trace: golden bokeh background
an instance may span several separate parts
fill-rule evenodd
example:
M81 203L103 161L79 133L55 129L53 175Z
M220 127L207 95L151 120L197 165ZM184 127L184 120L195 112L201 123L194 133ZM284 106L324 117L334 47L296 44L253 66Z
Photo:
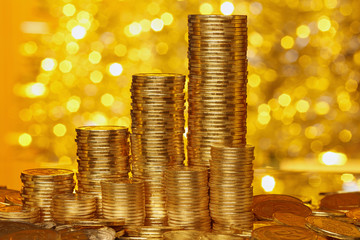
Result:
M248 20L248 142L256 146L256 168L268 167L304 171L334 166L326 170L342 169L354 171L359 155L357 150L360 140L359 110L360 22L355 10L360 7L360 2L355 0L289 0L225 1L159 0L149 1L105 0L13 0L0 3L0 32L1 120L1 161L0 184L15 188L20 188L19 174L24 168L43 167L62 167L75 169L75 126L101 124L116 124L130 126L130 93L131 75L140 72L174 72L187 74L187 14L247 14Z

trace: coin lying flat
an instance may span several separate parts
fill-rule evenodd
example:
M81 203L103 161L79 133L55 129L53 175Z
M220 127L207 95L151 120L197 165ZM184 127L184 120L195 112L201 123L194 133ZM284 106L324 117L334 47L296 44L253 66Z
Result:
M253 208L254 213L258 219L271 220L273 219L273 214L276 212L283 212L292 213L299 216L305 217L309 216L312 212L310 208L301 203L297 202L281 200L269 200L261 202L260 202L256 204Z
M310 216L306 218L306 226L311 229L321 234L339 239L354 239L360 238L360 233L359 229L355 226L351 224L340 221L334 219L323 217L314 216Z
M61 240L61 238L60 234L53 230L47 229L33 229L29 230L24 230L13 233L8 234L0 237L0 240L35 240L33 239L40 240Z
M24 230L39 229L37 226L29 223L16 222L8 221L0 221L0 237L7 234L15 232Z
M95 229L71 229L66 231L62 231L61 234L61 240L71 240L78 239L85 240L89 239L96 240L114 240L115 238L116 233L114 229L107 227L101 227L103 228Z
M289 195L279 194L261 194L259 195L255 195L253 198L253 206L257 204L259 202L270 200L281 200L292 201L301 203L303 202L299 199L295 197Z
M335 210L348 210L356 208L360 208L360 192L353 192L349 193L339 193L326 195L321 199L320 204L320 208L322 209Z
M252 234L252 239L259 240L314 240L318 239L316 233L310 230L301 227L289 226L283 226L277 225L279 226L272 226L262 227L254 230Z
M306 224L305 217L299 216L291 213L281 212L275 212L273 215L273 217L274 221L279 223L282 224L290 226L306 227L305 224Z
M176 231L170 231L163 234L163 239L166 240L198 240L203 239L200 237L204 236L205 232L204 231L188 230L180 230Z

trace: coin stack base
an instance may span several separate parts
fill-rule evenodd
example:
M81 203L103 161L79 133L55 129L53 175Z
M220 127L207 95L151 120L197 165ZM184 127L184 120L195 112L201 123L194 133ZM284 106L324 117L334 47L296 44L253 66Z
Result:
M41 215L41 222L53 221L51 214L51 209L53 197L55 195L68 194L72 193L75 186L74 178L74 173L70 170L65 169L49 168L39 168L37 169L32 169L24 170L21 174L21 178L23 185L21 192L21 196L23 199L24 206L31 207L39 207Z
M128 128L121 126L84 126L76 128L77 136L75 141L77 142L78 170L77 176L78 182L78 193L83 194L92 195L97 198L97 216L101 217L102 213L101 198L101 190L100 181L113 180L128 177L129 167L129 153L130 149L129 144L129 135Z
M185 120L184 116L185 104L185 95L184 91L185 81L185 76L180 74L163 73L157 74L154 73L150 74L145 73L133 75L131 89L132 107L131 111L132 125L131 143L132 163L132 173L134 177L143 179L145 186L145 207L146 215L145 224L150 226L159 225L166 225L167 221L166 200L166 195L163 183L163 175L166 168L170 165L182 165L185 159L183 137Z
M211 228L211 221L209 211L208 174L208 167L191 167L179 166L169 168L165 173L165 179L167 199L168 221L168 226L179 227L188 230L194 230L209 231Z
M252 200L253 192L252 184L253 180L253 171L254 147L248 145L243 147L233 147L221 145L213 145L211 149L210 172L210 179L209 183L210 189L210 212L213 223L213 230L222 232L231 233L231 225L241 226L245 230L252 230L253 226Z
M123 219L126 225L144 225L145 214L144 195L144 184L142 180L136 179L122 179L124 180L110 181L101 181L102 195L103 218L107 219Z
M52 216L55 223L60 224L65 224L71 222L82 220L87 220L92 219L96 217L96 199L94 196L81 194L68 194L66 195L58 195L54 196L53 200L52 209Z

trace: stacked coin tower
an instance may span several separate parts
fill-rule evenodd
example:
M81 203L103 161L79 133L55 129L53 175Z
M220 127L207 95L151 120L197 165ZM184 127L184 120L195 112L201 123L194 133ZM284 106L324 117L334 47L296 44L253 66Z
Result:
M188 101L189 101L188 120L188 156L189 164L201 166L209 166L211 145L219 142L236 145L246 145L246 121L247 113L246 109L247 59L247 17L244 15L233 15L229 16L219 15L188 15L188 40L189 46L188 50L189 70Z
M54 196L53 200L52 209L52 216L55 223L60 224L65 224L81 220L87 220L92 219L96 217L96 198L90 195L72 194L67 194L63 195L58 195Z
M185 81L185 76L178 74L138 74L133 75L131 88L132 108L131 112L132 124L131 144L132 160L132 173L135 177L143 179L145 184L145 208L146 214L145 225L163 225L167 223L166 208L166 199L165 190L163 184L163 173L167 166L172 165L182 165L185 159L183 138L185 121L184 117L185 101L184 89Z
M102 194L102 198L103 218L108 219L121 220L125 220L125 225L144 225L145 213L144 202L145 204L145 195L144 184L142 180L136 179L123 179L125 180L109 181L101 181Z
M172 167L165 171L165 178L164 178L166 185L168 220L168 226L181 227L188 230L194 229L195 230L209 231L211 228L211 222L209 208L208 168L204 167L191 167L180 166L176 167Z
M247 145L243 147L231 147L220 145L213 145L211 149L210 172L210 179L209 183L210 189L210 212L213 223L213 231L230 232L230 226L233 225L240 227L244 230L252 230L253 224L252 202L253 190L252 188L253 174L254 147Z
M128 128L120 126L84 126L76 128L77 135L76 140L77 143L78 169L77 177L78 181L78 192L84 194L90 194L96 196L97 198L101 198L101 189L100 182L103 180L109 180L128 177L129 165L129 153L130 149L129 144L129 133ZM98 215L101 216L101 201L98 199Z
M72 193L75 187L74 174L71 170L50 168L40 168L38 169L32 169L24 170L21 174L21 179L23 186L21 191L21 195L23 199L24 206L35 207L39 207L41 214L41 220L39 221L45 222L52 221L51 210L53 196L55 195Z
M33 207L13 206L3 206L5 207L0 207L0 221L12 221L21 222L32 223L36 223L40 221L40 209L37 207Z

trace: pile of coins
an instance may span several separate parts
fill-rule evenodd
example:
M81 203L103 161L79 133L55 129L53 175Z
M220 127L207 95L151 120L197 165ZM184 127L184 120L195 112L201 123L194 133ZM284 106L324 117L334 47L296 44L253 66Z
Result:
M126 177L128 176L129 166L129 153L130 149L129 144L129 133L128 128L120 126L84 126L76 128L77 155L78 171L77 175L78 183L78 192L84 194L90 194L98 198L98 216L101 216L101 194L101 189L100 182L104 180L111 180Z
M92 196L88 195L78 194L66 194L64 195L58 195L54 196L53 200L52 209L52 216L55 223L60 224L65 224L70 223L75 221L92 219L96 217L96 198Z
M180 227L187 230L194 230L209 231L211 228L211 220L209 210L208 168L204 167L191 167L180 166L176 167L172 167L165 171L165 180L167 201L168 219L168 226Z
M73 192L75 185L74 178L74 174L71 170L51 168L40 168L36 169L32 169L24 170L21 174L21 179L23 186L21 191L21 195L23 199L24 206L31 207L39 207L41 214L41 221L45 222L53 220L51 214L51 209L53 197L54 195L65 194L69 194Z
M213 230L224 232L229 231L231 225L242 226L243 230L251 230L253 225L252 201L253 191L252 185L253 179L253 173L254 147L247 145L243 147L232 147L220 145L213 145L211 149L210 172L210 178L209 182L210 190L210 212L213 223Z
M125 225L144 225L145 213L144 205L145 199L144 184L142 180L136 179L123 179L125 180L111 181L101 181L102 196L102 200L103 218L108 219L121 219L125 220Z
M21 222L32 223L36 223L40 221L40 210L38 207L34 207L30 208L31 207L15 206L7 206L3 207L0 207L0 221L12 221Z
M247 82L247 17L244 15L233 15L229 16L221 15L188 15L188 41L189 45L188 49L189 71L188 99L189 103L188 116L188 159L190 165L208 166L211 158L210 150L213 143L223 143L235 145L246 145L246 140L247 96L246 92Z
M167 222L165 190L163 184L163 173L167 166L172 165L182 165L185 158L183 137L185 120L184 115L185 105L185 95L184 91L185 81L185 76L180 74L137 74L133 75L131 89L132 107L131 111L132 125L131 144L132 160L132 172L135 177L143 179L145 184L145 193L146 225L163 225Z

